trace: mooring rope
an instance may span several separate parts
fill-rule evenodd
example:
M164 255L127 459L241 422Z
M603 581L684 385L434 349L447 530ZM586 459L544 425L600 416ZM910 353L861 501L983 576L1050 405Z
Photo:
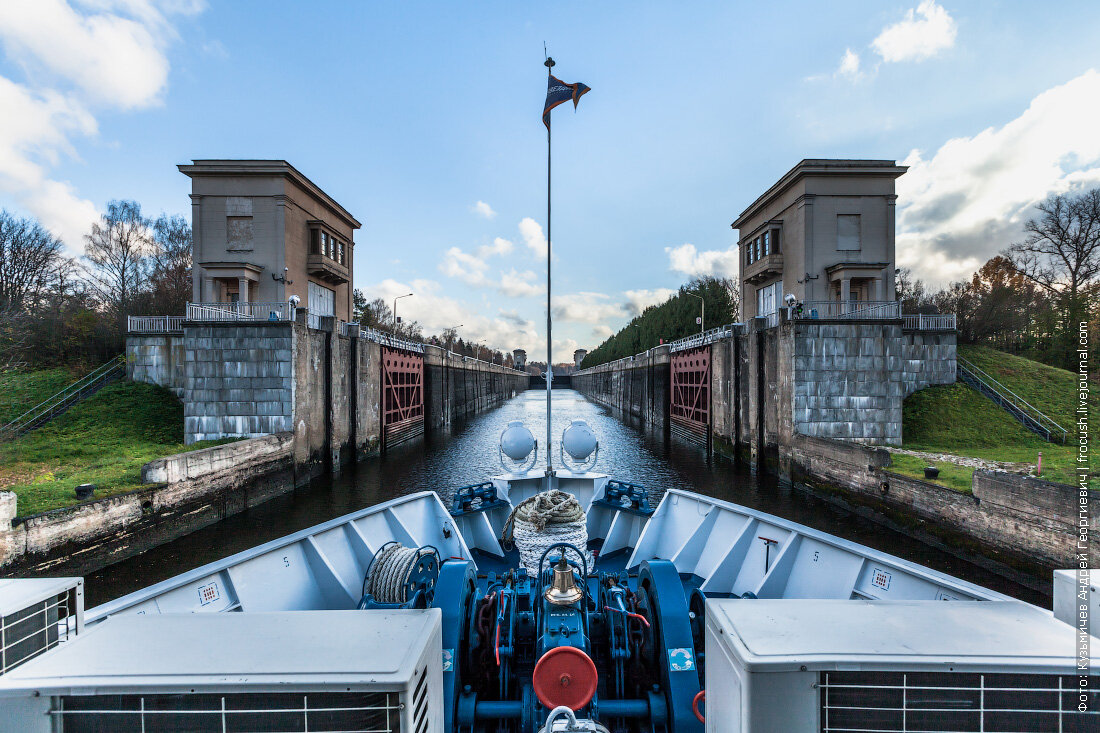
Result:
M432 554L435 550L429 547L409 548L397 542L392 542L383 546L376 555L368 571L364 585L364 596L370 594L377 603L405 603L408 599L406 585L410 572L421 556Z
M514 508L504 525L501 539L505 547L512 542L519 552L521 565L532 574L538 573L538 564L544 552L554 544L563 542L571 544L585 554L591 567L592 561L586 549L587 542L586 515L574 495L557 490L550 490L531 497Z

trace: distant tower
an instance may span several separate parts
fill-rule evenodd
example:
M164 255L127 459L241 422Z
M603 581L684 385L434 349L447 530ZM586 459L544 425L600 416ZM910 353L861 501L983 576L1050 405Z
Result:
M579 370L581 368L581 364L588 352L584 349L577 349L574 353L574 358L575 368Z
M527 356L524 349L514 349L513 354L514 368L519 371L524 371L526 366L526 360Z

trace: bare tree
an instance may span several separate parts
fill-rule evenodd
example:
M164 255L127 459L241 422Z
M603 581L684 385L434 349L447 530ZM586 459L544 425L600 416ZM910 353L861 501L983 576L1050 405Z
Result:
M153 241L149 261L152 306L157 313L182 314L192 293L190 271L192 264L192 229L185 217L161 215L153 224Z
M1025 223L1026 239L1010 247L1005 254L1020 273L1050 293L1068 295L1072 305L1076 302L1080 293L1100 275L1100 187L1076 195L1068 194L1052 195L1037 206L1039 215Z
M115 201L108 202L107 211L98 222L94 223L90 234L85 236L89 285L100 302L116 319L120 335L124 332L124 321L133 300L145 282L146 260L152 249L151 222L142 215L140 206L136 201Z
M45 288L52 269L61 257L62 243L34 220L16 218L7 211L0 210L0 311L23 312L35 303Z

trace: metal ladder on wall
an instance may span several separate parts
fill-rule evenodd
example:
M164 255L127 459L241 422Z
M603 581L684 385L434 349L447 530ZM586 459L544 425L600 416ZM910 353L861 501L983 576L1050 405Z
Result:
M1010 390L989 374L962 357L957 357L957 379L972 387L1002 408L1027 429L1050 442L1066 443L1067 431L1035 407Z
M124 375L126 361L124 355L119 355L25 412L10 422L0 427L0 441L11 440L46 424L55 418L63 414L70 408L95 394L104 386Z

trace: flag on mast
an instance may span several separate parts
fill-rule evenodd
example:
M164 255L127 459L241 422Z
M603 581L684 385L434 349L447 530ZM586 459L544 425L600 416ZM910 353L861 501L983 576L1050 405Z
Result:
M550 113L553 108L567 101L572 100L576 109L581 96L590 91L589 87L582 83L567 84L551 74L548 78L548 89L542 119L548 129L550 125Z

